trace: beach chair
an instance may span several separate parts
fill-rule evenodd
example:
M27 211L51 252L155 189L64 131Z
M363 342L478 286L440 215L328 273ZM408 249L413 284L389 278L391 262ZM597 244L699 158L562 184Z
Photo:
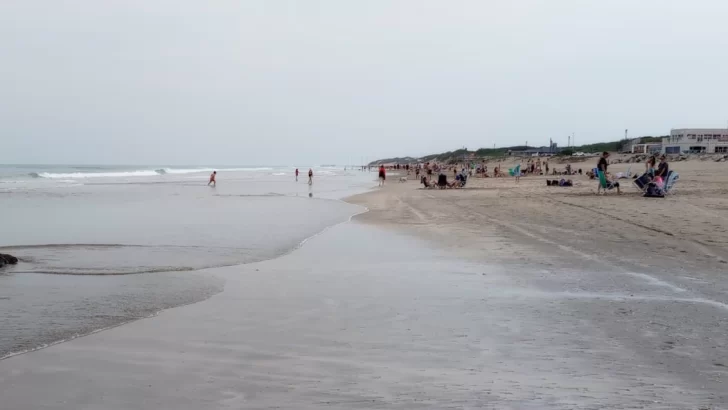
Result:
M460 174L460 183L459 187L461 188L465 187L467 180L468 176L464 174Z
M671 194L674 188L675 183L679 180L679 174L673 171L669 171L663 187L663 191L667 196L667 194Z
M597 194L599 194L603 189L606 194L606 190L610 190L618 186L618 182L611 182L607 181L606 176L602 171L597 168L594 169L599 180L599 184Z
M641 176L640 177L633 180L633 185L642 192L644 193L645 190L647 186L651 181L653 179L647 174L645 174Z

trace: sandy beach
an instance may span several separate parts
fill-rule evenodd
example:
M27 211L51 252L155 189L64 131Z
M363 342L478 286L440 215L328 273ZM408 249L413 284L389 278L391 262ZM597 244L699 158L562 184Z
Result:
M488 253L488 259L502 263L535 264L564 267L634 270L700 276L700 280L710 281L710 289L724 291L728 289L718 283L728 266L728 175L725 163L692 160L672 164L672 168L681 175L675 193L667 198L643 198L630 179L621 179L622 195L613 190L604 195L596 195L598 182L583 176L524 176L518 184L511 178L468 178L467 189L425 190L413 180L405 184L389 183L386 189L351 198L350 202L368 207L370 211L359 220L381 225L402 228L419 236L429 238L454 251L478 250ZM617 163L610 166L610 172L644 172L644 164ZM546 185L546 179L572 178L575 187L551 187ZM573 169L592 169L598 159L589 159L572 165ZM519 161L501 162L502 169L515 166ZM565 165L551 163L552 168L563 169Z
M80 1L0 1L0 91L0 410L217 410L221 409L458 410L728 410L728 110L726 64L728 1L434 1Z
M422 190L415 181L392 184L346 200L370 210L307 241L300 249L274 260L191 273L224 279L224 291L202 302L161 312L156 316L0 362L0 394L7 409L165 409L278 408L517 409L572 408L719 409L728 407L728 281L725 277L728 203L724 165L697 161L672 165L682 175L674 197L647 200L627 185L622 195L595 196L596 182L580 177L572 188L546 187L545 177L524 177L517 185L513 179L470 179L464 190Z

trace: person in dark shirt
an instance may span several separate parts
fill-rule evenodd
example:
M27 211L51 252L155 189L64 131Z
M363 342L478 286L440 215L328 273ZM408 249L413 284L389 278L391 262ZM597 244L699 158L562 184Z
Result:
M607 175L608 161L609 153L605 151L599 161L597 167L599 171L603 174L607 185L606 184L605 190L616 188L618 194L621 194L619 182L615 180L610 180ZM598 191L602 189L601 183ZM598 179L599 179L599 176L594 176Z
M608 166L608 162L607 160L610 154L607 151L603 152L602 156L598 162L597 168L606 175Z
M664 179L666 179L669 172L669 166L667 162L665 154L660 157L660 162L658 166L657 170L655 173L655 177L661 177Z

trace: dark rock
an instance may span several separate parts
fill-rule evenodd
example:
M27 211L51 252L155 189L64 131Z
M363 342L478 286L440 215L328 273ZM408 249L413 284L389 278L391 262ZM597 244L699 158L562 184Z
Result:
M17 264L18 260L19 259L11 255L5 254L0 253L0 268L7 264L13 264L11 265Z

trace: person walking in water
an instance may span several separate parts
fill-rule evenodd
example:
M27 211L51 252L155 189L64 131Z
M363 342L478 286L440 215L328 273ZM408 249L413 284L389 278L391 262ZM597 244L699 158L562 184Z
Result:
M309 179L308 180L308 184L311 185L313 184L313 173L312 169L309 169L308 174Z
M379 172L379 186L382 187L383 187L386 179L386 171L384 165L380 165Z
M217 186L216 185L216 171L212 171L214 172L210 175L209 183L208 181L208 186L212 184L213 187Z
M299 174L299 169L297 168L296 167L295 174L295 180L297 183Z

